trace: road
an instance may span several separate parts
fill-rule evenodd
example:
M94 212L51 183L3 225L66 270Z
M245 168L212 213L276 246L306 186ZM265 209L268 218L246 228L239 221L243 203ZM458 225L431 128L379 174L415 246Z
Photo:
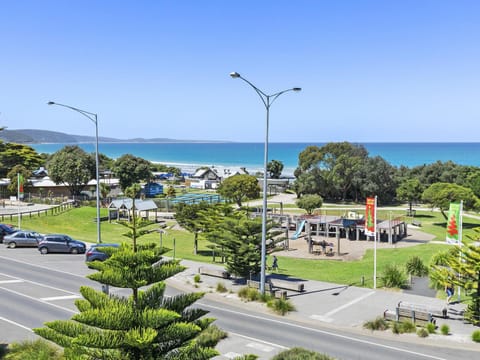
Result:
M280 317L256 311L248 304L241 307L234 306L229 302L209 294L197 304L211 313L208 315L217 319L216 324L230 334L229 339L220 343L218 348L222 355L216 359L231 359L241 354L252 353L259 355L261 359L268 359L284 349L296 346L304 347L342 359L472 359L478 357L478 352L474 352L443 347L441 343L434 347L416 342L416 335L412 335L411 342L406 343L392 338L369 336L353 331L348 331L325 325L300 323L286 320ZM83 255L40 255L36 249L7 249L0 244L0 342L9 342L36 338L30 329L42 326L45 321L70 318L75 312L74 299L80 298L79 287L84 284L99 289L100 285L85 278L85 275L93 271L85 267ZM110 289L117 294L128 294L127 290ZM175 289L169 287L169 294L178 293Z

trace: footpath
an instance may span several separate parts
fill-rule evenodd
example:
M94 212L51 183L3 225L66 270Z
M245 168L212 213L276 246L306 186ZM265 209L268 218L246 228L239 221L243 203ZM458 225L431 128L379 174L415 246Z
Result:
M448 313L448 318L436 318L437 334L432 334L426 338L420 338L415 334L408 334L394 335L391 330L374 332L374 336L391 336L401 341L418 341L471 350L480 351L480 344L471 341L471 333L479 328L463 322L464 304L454 302L448 305L445 300L438 299L434 297L417 295L406 292L348 286L324 282L300 279L288 279L292 281L301 281L304 285L304 292L287 291L287 297L293 304L296 310L280 318L303 323L307 326L326 326L358 333L371 334L371 331L363 328L364 323L383 316L385 310L394 311L400 301L427 307L443 308L447 307ZM171 286L192 292L203 291L212 299L227 300L230 305L236 305L248 311L274 314L266 305L255 302L244 302L237 295L238 290L246 285L237 283L230 279L225 279L209 275L200 275L200 282L196 283L194 279L200 266L210 269L224 270L224 266L184 260L180 263L188 268L167 281ZM446 323L450 329L450 334L446 336L440 334L440 327ZM223 293L217 292L216 287L220 283L229 290ZM278 275L267 272L267 279L278 277Z

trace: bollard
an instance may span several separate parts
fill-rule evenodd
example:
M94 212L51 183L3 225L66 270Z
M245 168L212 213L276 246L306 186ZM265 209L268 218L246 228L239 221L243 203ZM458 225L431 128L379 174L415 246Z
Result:
M365 284L365 279L363 275L361 277L361 286L363 287Z

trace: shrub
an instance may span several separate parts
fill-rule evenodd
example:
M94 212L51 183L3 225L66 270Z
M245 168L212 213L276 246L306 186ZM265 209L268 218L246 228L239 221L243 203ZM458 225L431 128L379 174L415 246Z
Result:
M216 326L214 325L210 325L210 326L200 333L196 339L196 343L201 346L204 347L215 347L216 344L222 339L226 338L228 335L227 333Z
M216 290L217 292L224 293L228 291L226 287L223 283L219 282L218 284L217 282Z
M450 331L450 329L448 325L447 324L443 324L440 328L440 332L444 335L449 335Z
M299 347L295 347L288 350L286 350L274 356L271 360L333 360L333 358L325 354L316 353L316 352L308 350Z
M417 331L417 335L422 338L428 337L429 335L429 331L425 328L419 328Z
M256 289L247 287L244 287L239 290L238 294L241 299L248 301L255 301L260 299L262 297L261 296L260 292Z
M401 327L403 331L401 332L406 333L412 333L416 331L416 326L413 322L409 320L406 320L401 322Z
M195 274L194 278L193 278L195 283L199 283L201 282L201 278L200 274Z
M411 333L416 331L416 327L414 323L409 320L405 320L407 321L398 322L394 322L392 328L392 332L395 334Z
M400 322L394 322L391 328L392 329L392 333L397 334L401 334L402 332L402 330Z
M407 278L405 274L397 265L393 264L388 264L385 268L383 272L380 277L384 287L391 288L396 287L401 288L405 288L407 285Z
M10 344L7 350L7 353L4 358L6 360L59 360L63 358L60 348L53 344L42 339L34 341L25 341L18 343L14 343Z
M389 324L388 323L385 319L381 317L377 317L376 319L372 321L368 321L363 324L363 327L366 329L373 330L371 331L378 330L385 330L389 328Z
M479 341L480 343L480 330L475 330L472 334L472 339L473 341L478 343Z
M247 355L243 355L239 357L234 358L234 360L254 360L258 359L258 356L253 354L245 354Z
M433 323L428 323L426 326L426 330L431 334L435 334L436 330L436 325Z
M295 308L293 304L288 300L282 299L273 299L267 302L267 306L272 309L275 313L282 315L288 314L287 313L295 310Z
M424 264L421 258L417 256L411 256L413 257L409 258L405 265L406 271L407 274L420 277L427 276L429 271L428 272L428 267Z

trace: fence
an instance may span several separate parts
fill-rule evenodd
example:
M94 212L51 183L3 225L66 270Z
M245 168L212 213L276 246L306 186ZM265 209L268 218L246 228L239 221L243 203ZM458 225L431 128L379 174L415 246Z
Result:
M49 214L53 215L57 213L60 213L75 206L76 202L72 200L69 200L58 205L46 206L41 206L40 208L36 207L28 210L19 208L15 210L15 207L11 207L8 212L3 211L3 213L0 208L0 218L2 222L6 219L12 221L15 216L16 219L19 215L21 220L24 217L31 217L37 215L39 218L42 214L47 215Z

